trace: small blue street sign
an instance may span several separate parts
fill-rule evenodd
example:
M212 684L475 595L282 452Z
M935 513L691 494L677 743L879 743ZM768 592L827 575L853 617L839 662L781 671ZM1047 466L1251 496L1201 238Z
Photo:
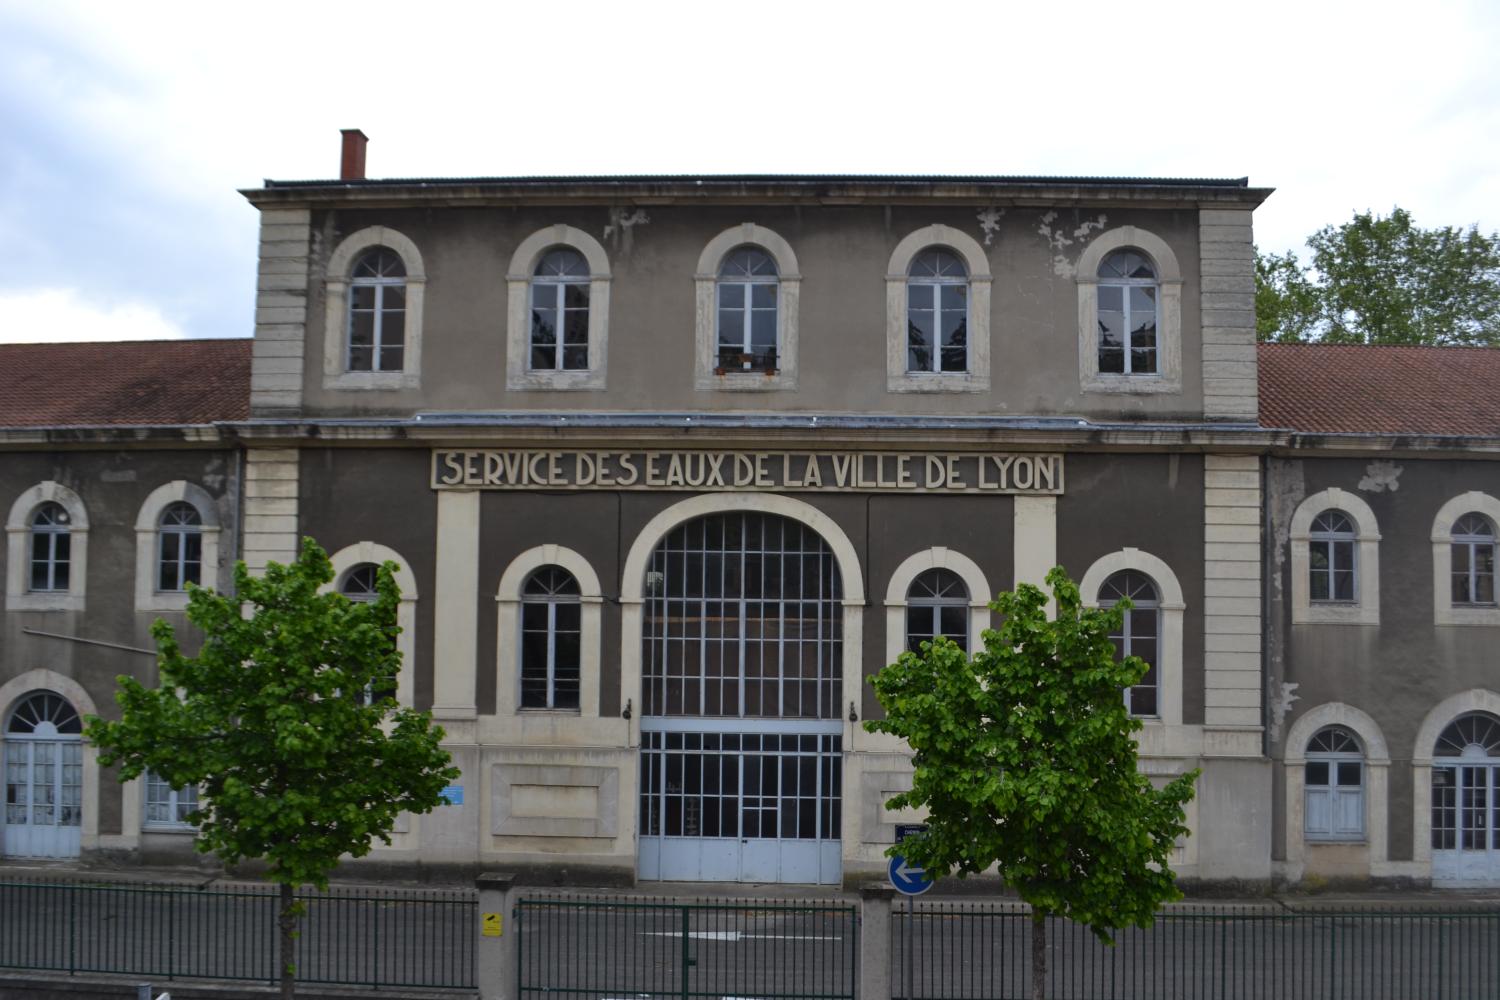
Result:
M464 805L464 786L460 785L449 785L443 789L442 796L449 805Z
M890 858L888 869L888 877L891 884L898 892L910 896L919 895L931 889L934 884L923 869L910 866L902 855L896 855Z

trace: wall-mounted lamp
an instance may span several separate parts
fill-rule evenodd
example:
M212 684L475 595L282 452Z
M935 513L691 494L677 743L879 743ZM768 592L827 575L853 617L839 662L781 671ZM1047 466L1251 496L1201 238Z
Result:
M627 699L626 705L622 711L621 716L623 719L628 720L632 717L632 699Z
M849 722L858 722L859 720L858 714L855 705L854 701L851 700L849 710Z

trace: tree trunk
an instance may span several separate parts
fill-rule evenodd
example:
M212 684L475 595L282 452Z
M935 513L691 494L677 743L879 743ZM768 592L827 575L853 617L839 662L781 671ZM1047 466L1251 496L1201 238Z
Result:
M1031 930L1031 973L1032 979L1031 1000L1045 1000L1047 971L1047 938L1045 914L1033 907Z
M293 886L283 882L280 886L279 939L278 953L280 997L284 1000L292 1000L295 996L294 974L296 916Z

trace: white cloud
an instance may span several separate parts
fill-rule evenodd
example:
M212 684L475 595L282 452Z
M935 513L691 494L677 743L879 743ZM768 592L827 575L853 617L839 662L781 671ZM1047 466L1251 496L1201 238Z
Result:
M75 289L48 288L19 292L0 292L0 342L62 342L164 339L184 339L189 335L178 325L164 316L153 306L136 302L101 305L85 301Z

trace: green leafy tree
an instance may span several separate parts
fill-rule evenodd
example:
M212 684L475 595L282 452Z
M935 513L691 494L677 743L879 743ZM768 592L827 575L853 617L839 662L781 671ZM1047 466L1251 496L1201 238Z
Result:
M118 722L91 717L85 735L101 749L101 764L119 764L122 782L151 769L174 787L198 786L203 794L189 820L197 825L196 848L231 865L251 858L265 861L268 879L280 885L280 980L282 997L294 996L294 944L300 908L293 891L304 883L323 888L342 855L364 856L377 838L386 838L399 812L427 813L440 803L444 786L458 776L427 714L396 706L390 686L401 664L395 641L398 592L389 562L379 569L376 600L361 604L322 589L334 576L327 555L308 537L294 564L269 564L263 578L251 577L242 561L235 568L236 597L193 587L186 616L206 637L197 656L183 656L172 627L159 619L151 630L159 650L160 686L150 690L129 676L120 676L116 699L123 711Z
M1311 266L1304 267L1295 254L1256 256L1257 328L1261 340L1370 344L1453 345L1492 345L1500 343L1500 233L1485 236L1477 227L1422 229L1414 224L1409 213L1397 207L1385 218L1366 211L1341 226L1326 226L1308 238Z
M1134 734L1142 725L1126 712L1122 691L1141 680L1148 667L1136 656L1119 660L1110 635L1119 629L1126 601L1106 610L1083 608L1077 587L1059 566L1046 576L1057 603L1057 618L1049 617L1044 592L1028 583L998 597L990 607L1002 617L1001 628L985 632L984 647L971 658L944 637L923 645L922 655L906 653L872 679L886 718L865 723L868 730L903 737L914 751L914 787L886 803L892 809L922 809L927 813L928 831L899 845L902 854L933 876L977 874L997 865L1000 876L1032 907L1032 998L1044 998L1046 977L1046 916L1061 916L1084 924L1108 943L1115 928L1150 925L1160 904L1180 897L1168 860L1176 839L1186 834L1184 804L1192 799L1196 770L1158 789L1138 770Z

